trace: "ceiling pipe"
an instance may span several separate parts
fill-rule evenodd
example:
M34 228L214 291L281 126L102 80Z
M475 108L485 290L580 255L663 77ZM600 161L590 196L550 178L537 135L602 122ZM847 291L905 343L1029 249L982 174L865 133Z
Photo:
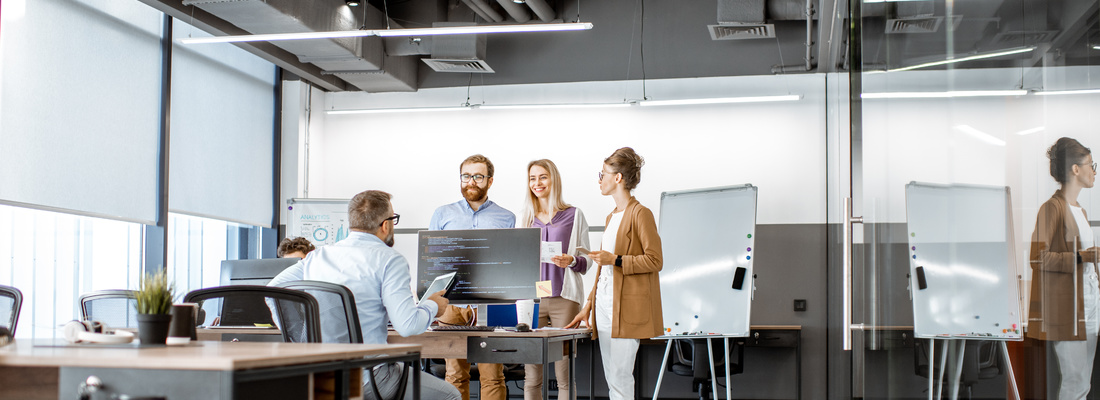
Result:
M812 48L813 44L812 37L813 15L814 15L813 6L813 0L806 0L805 16L806 20L805 64L795 65L781 65L773 66L772 71L773 74L779 74L789 72L807 72L812 71L815 67L812 56Z
M493 10L485 0L462 0L467 6L482 18L488 21L497 22L503 22L503 17L497 11Z
M555 17L555 13L545 0L527 0L526 3L543 22L552 22Z
M529 8L521 4L516 3L512 0L497 0L498 4L500 4L511 17L518 22L523 23L528 22L531 18Z

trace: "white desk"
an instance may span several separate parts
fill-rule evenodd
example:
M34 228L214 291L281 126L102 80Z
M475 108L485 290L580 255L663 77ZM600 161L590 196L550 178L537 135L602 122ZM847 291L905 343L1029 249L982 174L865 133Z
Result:
M77 399L80 385L89 375L99 376L105 384L99 398L111 398L106 393L140 396L165 396L173 400L204 399L283 398L308 398L313 388L325 384L316 380L313 374L334 373L332 378L337 398L348 398L352 390L349 384L350 371L387 362L402 361L418 363L420 356L420 345L369 345L359 344L198 342L193 346L142 348L69 347L38 347L34 344L60 344L55 341L20 341L0 348L0 398L37 399ZM414 395L419 398L419 373L413 373Z

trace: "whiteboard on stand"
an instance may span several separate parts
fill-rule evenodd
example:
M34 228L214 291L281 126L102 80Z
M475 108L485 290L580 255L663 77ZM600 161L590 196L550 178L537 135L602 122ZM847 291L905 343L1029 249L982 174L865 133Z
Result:
M686 335L713 334L736 337L749 336L751 303L754 287L753 262L756 219L757 186L744 185L662 193L661 201L659 231L662 242L664 264L660 276L665 335Z

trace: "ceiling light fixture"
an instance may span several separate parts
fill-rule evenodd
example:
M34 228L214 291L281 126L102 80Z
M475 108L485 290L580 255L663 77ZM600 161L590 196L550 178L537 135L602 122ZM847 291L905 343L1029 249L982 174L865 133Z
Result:
M589 108L621 108L630 107L632 104L624 103L589 103L587 104L548 104L542 105L536 104L514 105L478 105L477 108L485 110L522 109L566 109Z
M747 103L768 102L791 101L796 101L801 99L802 95L781 95L777 96L734 97L726 98L711 98L693 99L671 100L648 100L638 101L637 104L641 106L656 106L679 105L725 104L732 103Z
M429 28L388 29L291 33L221 36L198 38L184 38L179 41L184 44L226 43L241 42L293 40L321 39L376 36L383 37L397 37L472 34L505 33L566 31L589 30L593 28L593 23L553 23L549 24L484 25L436 27Z
M1095 45L1097 46L1092 46L1093 49L1100 50L1100 45Z
M1028 90L987 90L983 91L956 91L934 92L891 92L869 93L862 93L860 98L867 99L882 99L905 98L944 98L967 97L1015 96L1022 96L1027 94Z
M327 110L325 114L334 115L357 114L395 113L426 112L468 111L472 109L467 106L461 106L457 107L425 107L403 108L364 109L352 110Z
M960 58L955 58L932 62L894 69L888 69L887 72L897 72L942 65L981 59L991 58L1020 53L1029 52L1035 49L1034 45L1029 47L1026 47L987 53L978 54Z
M1079 90L1072 90L1050 91L1038 91L1033 93L1038 96L1061 95L1066 95L1089 94L1093 94L1100 93L1100 89L1083 89Z
M355 7L360 5L360 2L357 0L345 0L346 5L350 6L351 7Z

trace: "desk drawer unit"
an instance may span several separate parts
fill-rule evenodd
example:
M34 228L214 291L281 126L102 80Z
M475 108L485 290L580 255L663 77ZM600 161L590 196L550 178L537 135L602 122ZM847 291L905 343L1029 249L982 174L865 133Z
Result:
M543 347L545 342L549 361L556 361L561 359L564 351L563 341L548 342L545 338L525 337L471 337L467 338L467 358L469 362L532 364L542 364L548 361L544 356Z
M753 347L796 347L798 343L800 331L791 330L753 330L745 341L746 345Z

